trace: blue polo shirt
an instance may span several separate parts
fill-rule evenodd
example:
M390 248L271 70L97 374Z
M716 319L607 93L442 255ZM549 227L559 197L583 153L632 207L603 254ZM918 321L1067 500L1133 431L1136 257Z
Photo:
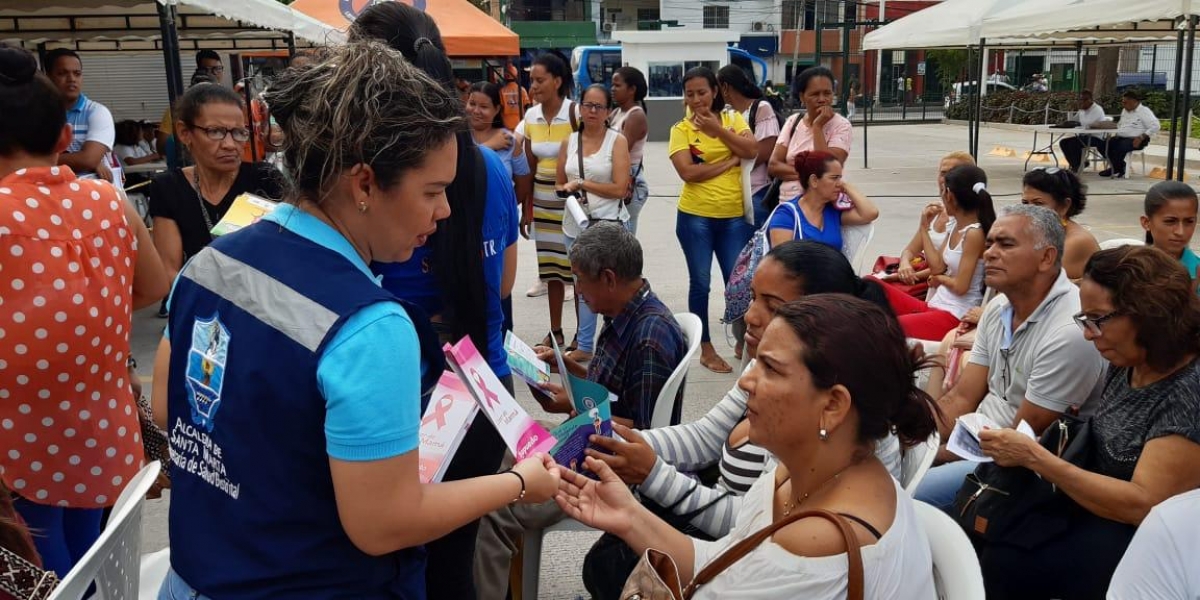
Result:
M120 162L115 159L111 151L115 144L115 123L109 110L103 104L93 101L81 93L75 104L65 112L67 121L72 128L72 141L65 152L72 153L79 152L87 141L98 142L108 149L103 159L113 172L115 181L122 181ZM94 170L81 170L80 175L94 174Z
M503 327L504 317L501 305L501 288L503 276L505 251L517 241L519 233L519 216L512 181L503 161L494 151L484 147L479 147L487 172L487 197L484 210L483 233L483 266L487 295L486 309L488 328L488 347L481 350L487 358L489 365L498 377L505 377L511 374L503 344ZM445 305L433 271L433 249L427 245L416 249L410 259L402 263L372 263L372 270L382 276L382 285L398 297L419 306L430 315L442 314Z

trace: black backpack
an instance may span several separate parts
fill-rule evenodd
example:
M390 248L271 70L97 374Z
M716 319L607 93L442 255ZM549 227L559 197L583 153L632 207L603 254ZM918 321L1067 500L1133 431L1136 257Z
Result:
M775 102L768 98L756 99L751 105L749 113L748 124L752 134L755 132L757 114L761 103L766 102L771 105L776 119L781 130L786 120L782 113L782 103L777 107Z

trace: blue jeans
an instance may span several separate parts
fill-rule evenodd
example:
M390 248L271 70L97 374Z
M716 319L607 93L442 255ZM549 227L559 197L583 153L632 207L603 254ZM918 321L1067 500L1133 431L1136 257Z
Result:
M767 209L762 205L770 185L767 185L755 192L752 197L754 213L754 228L756 230L762 227L770 216L771 211Z
M676 234L684 253L689 276L688 310L702 320L702 342L710 342L710 330L708 322L708 306L713 256L715 256L723 277L723 284L727 283L738 256L755 231L754 225L747 224L742 217L724 218L708 218L678 212Z
M13 503L15 509L34 533L33 540L42 561L43 567L56 573L61 580L67 574L99 538L101 531L101 522L104 510L100 508L93 509L56 507L36 503L18 496Z
M627 229L632 233L636 235L637 231L638 217L647 202L649 195L649 190L643 169L635 178L635 186L632 201L627 207L629 214L629 219L625 224Z
M915 499L929 504L953 516L955 498L967 475L973 472L979 463L962 460L956 462L948 463L931 468L920 483L914 495Z
M593 353L596 339L597 316L590 308L584 298L577 295L578 303L578 350L582 352ZM572 237L564 235L566 251L568 256L575 241Z
M157 600L212 600L206 596L201 595L197 592L172 569L168 572L159 591Z

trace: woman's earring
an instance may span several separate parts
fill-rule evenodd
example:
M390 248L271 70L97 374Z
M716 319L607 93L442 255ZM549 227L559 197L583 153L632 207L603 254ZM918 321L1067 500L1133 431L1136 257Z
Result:
M829 436L827 431L823 426L819 431L819 439L822 441L827 441Z
M367 212L368 208L367 204L364 202L360 202L358 206L358 211L359 209L360 214L364 214Z

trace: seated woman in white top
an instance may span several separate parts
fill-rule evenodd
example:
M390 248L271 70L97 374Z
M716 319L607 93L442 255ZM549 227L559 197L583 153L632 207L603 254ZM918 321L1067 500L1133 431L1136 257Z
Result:
M620 537L639 554L652 547L671 555L684 582L735 543L778 520L817 508L842 515L861 544L865 575L865 598L935 599L929 543L915 515L912 501L871 450L893 429L903 444L925 440L935 428L935 409L926 395L912 385L913 370L922 367L911 356L896 320L875 304L846 295L825 294L807 297L781 307L763 333L754 367L740 379L748 394L749 441L769 450L781 464L754 483L741 505L731 534L712 543L688 538L638 504L629 489L603 461L588 457L586 466L600 476L600 482L575 474L566 474L556 500L569 516ZM804 598L808 600L840 599L846 597L848 580L847 546L839 528L822 518L805 517L783 526L772 537L698 590L694 599L711 599L735 592L738 598Z
M584 93L579 106L582 114L582 125L579 131L571 134L562 142L557 163L557 190L577 197L588 224L601 221L627 222L630 216L623 199L632 179L628 144L623 135L608 127L609 108L612 104L610 93L606 87L598 84L589 87ZM586 302L575 297L579 326L577 335L572 344L577 347L568 351L567 357L579 363L585 363L591 360L594 350L597 317ZM584 227L568 202L563 221L563 229L567 253Z
M928 302L919 301L895 286L884 286L890 302L908 337L923 340L942 340L947 333L959 325L961 319L970 309L981 304L983 296L983 254L986 236L996 218L991 196L986 190L987 174L975 165L962 165L953 169L946 175L943 196L944 208L935 205L927 206L922 215L921 235L924 253L932 274L929 279L930 289ZM955 227L942 245L936 246L927 231L930 221L944 211L955 220Z
M907 285L911 285L928 280L931 274L927 265L922 269L914 269L914 263L924 262L924 254L923 233L927 234L934 246L940 248L955 225L954 218L945 210L941 200L945 193L945 178L949 171L960 165L976 165L974 158L968 153L961 151L955 151L944 156L939 163L938 180L939 201L928 206L940 206L944 209L926 226L918 228L910 242L901 252L899 268L895 274L879 278L884 281L894 280Z

